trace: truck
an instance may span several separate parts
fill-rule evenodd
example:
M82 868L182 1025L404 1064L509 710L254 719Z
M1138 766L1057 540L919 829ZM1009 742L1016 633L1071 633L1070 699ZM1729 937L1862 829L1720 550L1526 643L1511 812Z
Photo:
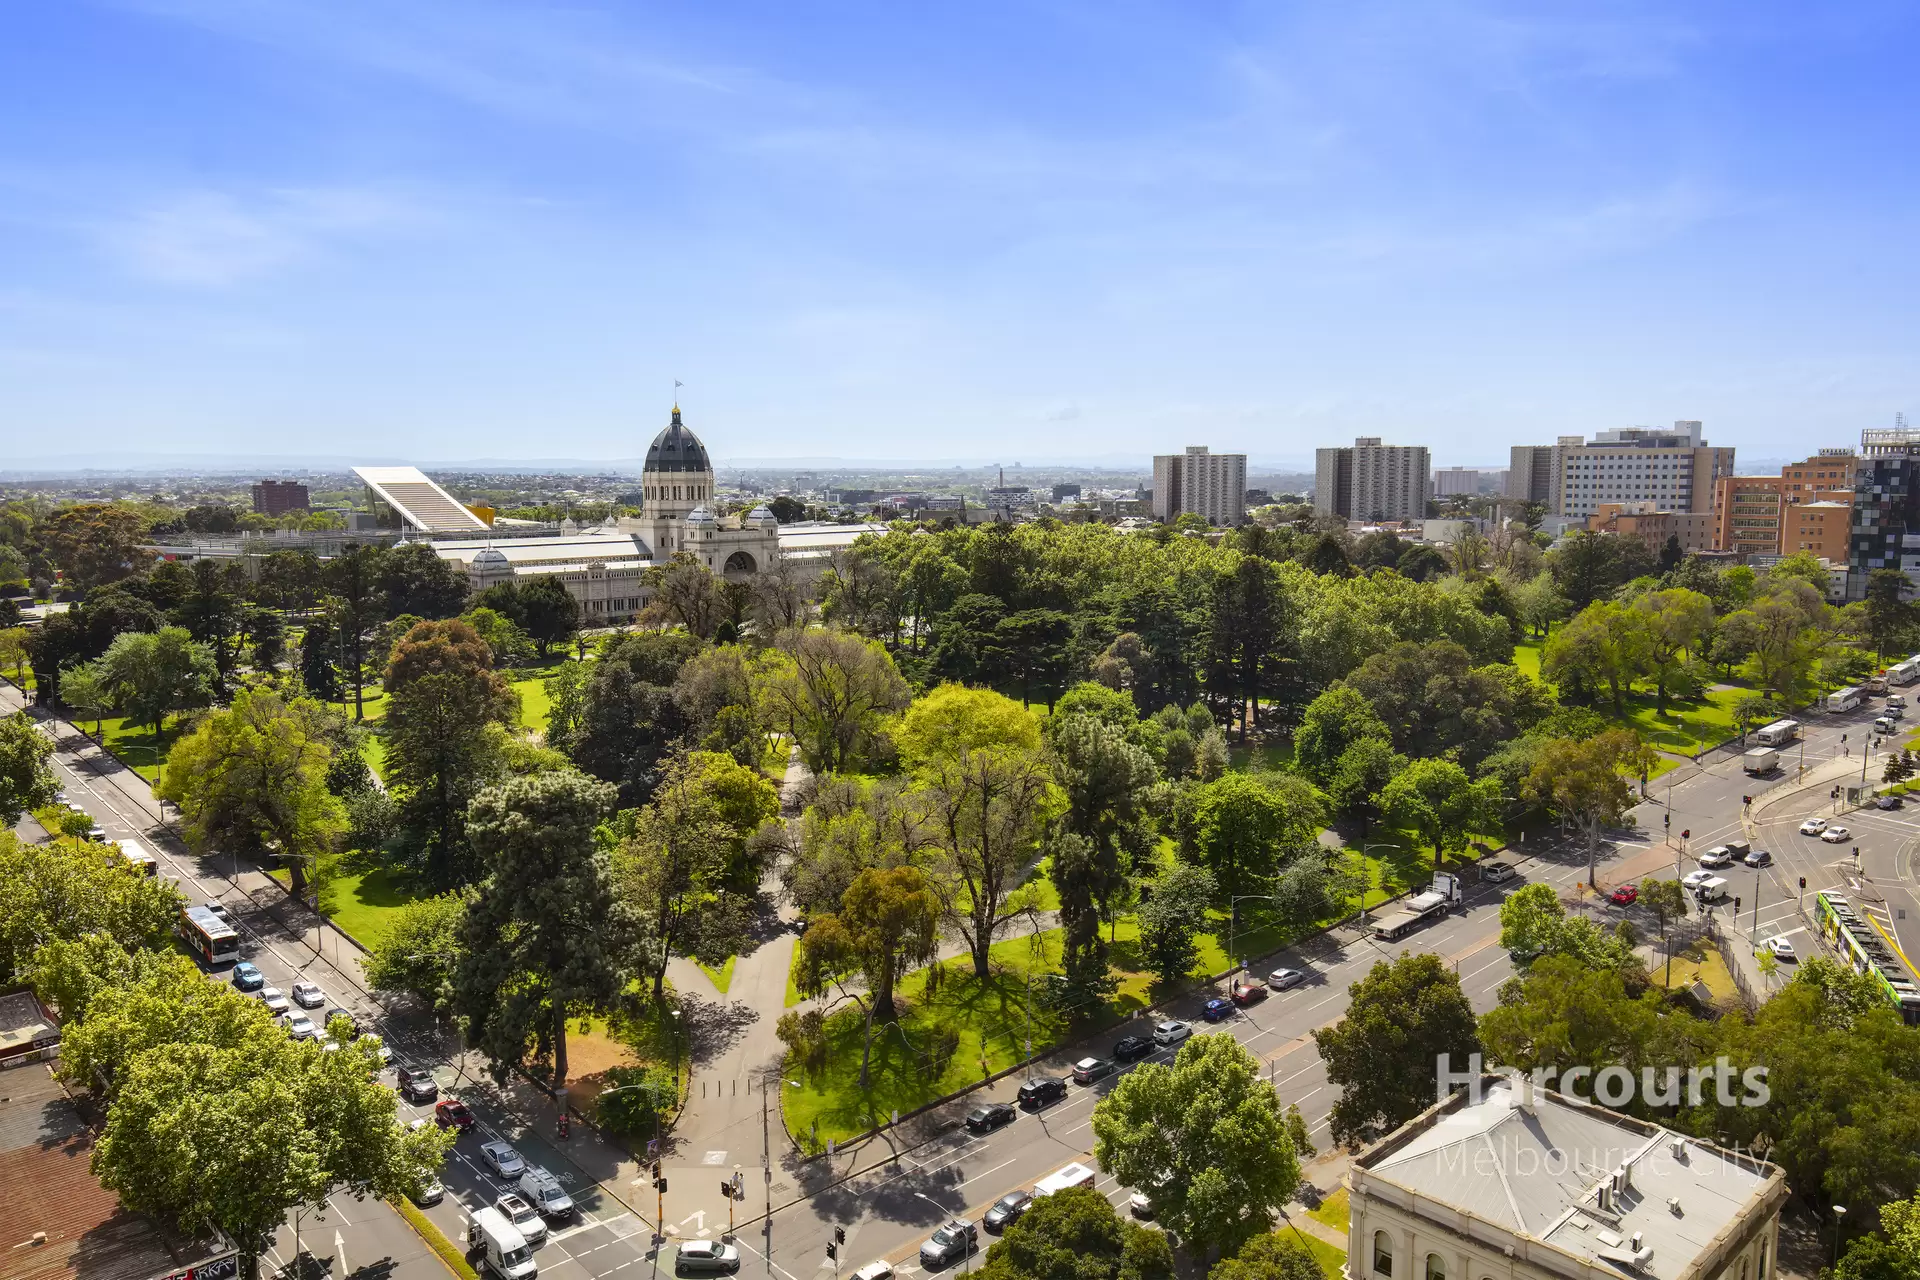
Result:
M1799 736L1801 726L1796 720L1783 719L1771 723L1756 731L1754 735L1755 740L1764 746L1779 747L1796 740Z
M1775 747L1760 747L1745 752L1742 758L1744 772L1751 775L1764 775L1777 771L1779 767L1780 753Z
M1856 686L1848 686L1829 694L1826 700L1826 708L1831 713L1843 713L1854 709L1861 705L1865 697L1864 691Z
M1882 695L1888 691L1888 683L1885 673L1869 677L1862 686L1869 695Z
M490 1272L501 1280L534 1280L537 1270L532 1251L523 1235L498 1208L484 1207L473 1212L467 1231L468 1250L479 1254L478 1270Z
M1428 889L1410 897L1399 910L1376 921L1373 926L1373 935L1380 939L1390 941L1403 937L1430 921L1446 913L1449 909L1463 900L1463 883L1459 877L1446 872L1436 872L1432 883Z
M1723 877L1713 876L1697 884L1693 891L1698 902L1704 905L1727 899L1728 880Z
M1084 1164L1072 1163L1041 1179L1035 1186L1033 1195L1037 1198L1047 1196L1066 1189L1077 1187L1093 1188L1098 1180L1095 1172Z

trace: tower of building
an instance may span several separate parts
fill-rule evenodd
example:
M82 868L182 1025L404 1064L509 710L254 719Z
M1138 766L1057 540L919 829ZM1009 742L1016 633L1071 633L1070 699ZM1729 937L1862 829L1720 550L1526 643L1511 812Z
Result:
M648 543L657 561L664 561L677 551L688 549L686 520L695 510L713 502L713 470L702 441L684 425L678 404L673 407L670 423L655 436L645 456L642 475L642 520Z

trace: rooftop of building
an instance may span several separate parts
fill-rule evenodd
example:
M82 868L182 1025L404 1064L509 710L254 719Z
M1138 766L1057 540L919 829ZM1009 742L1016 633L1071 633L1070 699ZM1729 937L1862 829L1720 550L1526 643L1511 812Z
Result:
M1395 1189L1408 1194L1411 1211L1501 1247L1512 1237L1543 1241L1578 1265L1599 1265L1622 1276L1674 1280L1693 1272L1695 1261L1729 1243L1736 1230L1757 1214L1770 1213L1787 1194L1781 1170L1745 1153L1730 1151L1603 1108L1499 1078L1488 1080L1478 1103L1464 1092L1431 1109L1355 1159L1353 1181L1356 1192L1392 1200Z
M640 553L632 533L602 526L554 537L512 538L497 541L489 538L435 540L430 546L441 558L468 565L482 552L489 549L502 555L509 564L531 564L561 561L598 561L633 558Z
M655 436L646 453L642 473L706 473L712 470L708 454L702 442L683 423L678 404L673 407L670 423Z
M413 529L427 533L459 533L486 530L487 524L439 485L414 466L353 467L354 474L362 480L379 501L391 508Z

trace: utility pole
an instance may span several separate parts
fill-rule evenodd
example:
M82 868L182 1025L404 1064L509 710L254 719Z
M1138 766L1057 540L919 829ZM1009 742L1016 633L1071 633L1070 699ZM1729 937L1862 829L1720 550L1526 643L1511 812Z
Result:
M767 1079L762 1079L763 1117L763 1188L766 1198L766 1217L763 1229L763 1257L766 1263L766 1273L769 1280L772 1275L771 1252L771 1224L772 1218L771 1195L770 1139Z

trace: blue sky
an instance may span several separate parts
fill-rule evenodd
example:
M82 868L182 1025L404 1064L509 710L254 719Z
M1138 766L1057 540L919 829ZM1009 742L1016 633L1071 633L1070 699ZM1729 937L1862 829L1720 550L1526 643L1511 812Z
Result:
M1689 417L1748 457L1798 456L1920 407L1917 385L1914 5L1389 3L545 4L442 0L32 0L10 8L0 70L0 457L145 453L625 458L643 451L680 378L688 419L719 457L1132 459L1198 442L1283 460L1365 433L1433 447L1436 463L1503 462L1508 444Z

